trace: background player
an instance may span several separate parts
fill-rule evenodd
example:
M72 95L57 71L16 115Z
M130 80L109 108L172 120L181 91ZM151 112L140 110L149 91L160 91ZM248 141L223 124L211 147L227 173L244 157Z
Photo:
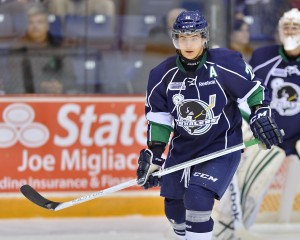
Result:
M208 43L209 37L207 20L197 11L187 11L179 14L173 27L172 37L178 56L172 56L151 70L148 83L146 105L146 117L148 121L148 149L141 150L138 162L137 176L139 185L149 188L158 184L158 179L148 176L154 171L158 169L164 162L161 156L165 149L172 131L174 132L171 141L165 167L169 167L213 152L233 146L242 142L241 115L238 106L239 102L247 101L252 111L250 118L251 128L255 136L261 140L268 148L282 142L282 136L276 124L271 116L271 111L268 106L270 100L267 92L238 53L227 49L208 49ZM212 238L213 221L211 215L215 199L220 199L228 186L236 170L240 160L241 152L238 151L190 168L167 175L162 178L161 196L165 197L165 213L178 237L182 239L203 239L207 240Z
M279 128L284 130L285 134L284 138L284 142L277 145L284 150L287 157L285 161L289 161L289 169L281 201L285 207L280 209L279 215L282 217L281 221L287 221L291 212L297 181L300 168L299 152L300 152L300 99L300 11L294 7L293 9L286 11L280 19L278 25L279 38L281 43L280 45L274 45L260 48L254 51L250 63L256 76L263 80L264 85L269 89L272 101L270 106L274 111L274 115Z
M295 8L284 13L279 22L278 27L280 40L283 45L274 45L260 48L254 51L250 63L256 76L262 79L264 84L268 87L272 100L271 107L275 112L276 121L279 127L285 130L285 141L278 145L284 149L287 155L297 155L296 143L300 138L300 127L298 123L300 122L300 37L300 11Z
M270 151L264 151L258 148L252 149L246 149L243 157L246 161L241 162L237 175L241 194L238 198L242 205L243 223L248 229L253 225L255 221L265 195L272 182L275 175L284 161L287 161L288 170L285 183L281 183L284 187L278 215L280 222L288 222L291 215L300 167L299 155L300 149L300 129L299 125L300 117L300 100L299 96L300 92L300 73L299 69L300 63L300 13L298 9L294 8L284 13L279 21L278 26L279 37L281 44L262 47L254 51L250 63L256 76L260 78L270 91L272 100L271 106L274 110L275 119L280 129L284 129L285 134L284 141ZM234 224L235 220L230 211L226 211L223 206L231 206L230 190L225 195L215 212L218 220L217 226L214 232L216 239L235 239L236 231ZM247 183L248 176L254 175L255 172L257 176ZM248 111L245 105L240 106L243 110ZM246 187L248 194L243 194ZM243 134L247 133L246 125ZM266 167L261 168L262 164Z

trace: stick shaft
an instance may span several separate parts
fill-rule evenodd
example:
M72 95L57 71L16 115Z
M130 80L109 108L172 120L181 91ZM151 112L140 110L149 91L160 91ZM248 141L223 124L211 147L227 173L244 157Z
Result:
M259 143L258 139L254 139L248 141L244 143L239 144L226 149L223 149L213 153L179 164L165 169L161 169L161 170L152 174L154 176L158 176L158 177L166 175L183 169L203 162L222 156L245 148ZM54 210L56 211L86 202L96 198L104 196L133 186L137 185L136 178L128 181L106 189L95 192L67 202L60 203Z
M165 169L161 169L161 170L152 174L154 176L163 176L179 170L201 163L233 152L244 149L245 148L256 144L260 142L256 139L254 139L225 149L223 149L218 151L210 154L193 159Z
M101 197L130 187L137 185L137 183L136 179L133 179L128 181L109 188L101 190L97 192L92 193L81 197L67 202L64 202L58 205L54 210L56 211L73 206L79 204L89 201L93 199Z

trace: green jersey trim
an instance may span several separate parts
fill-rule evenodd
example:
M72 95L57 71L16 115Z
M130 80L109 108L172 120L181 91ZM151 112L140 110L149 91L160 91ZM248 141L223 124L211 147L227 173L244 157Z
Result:
M249 97L247 100L247 102L250 108L257 105L262 104L264 99L265 99L264 88L264 87L260 85Z
M163 142L167 144L168 144L171 132L174 131L172 130L174 129L167 125L155 123L156 122L149 122L150 126L149 141L156 141Z

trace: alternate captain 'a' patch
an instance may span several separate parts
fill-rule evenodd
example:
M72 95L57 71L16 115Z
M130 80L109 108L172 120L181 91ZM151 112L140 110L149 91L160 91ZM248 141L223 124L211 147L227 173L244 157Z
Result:
M173 97L173 102L177 108L177 112L178 118L175 120L178 126L184 128L189 134L194 135L201 135L207 132L213 125L218 123L220 116L215 116L213 109L216 104L216 95L210 95L209 100L209 104L201 100L195 99L184 99L184 96L180 94L175 94Z

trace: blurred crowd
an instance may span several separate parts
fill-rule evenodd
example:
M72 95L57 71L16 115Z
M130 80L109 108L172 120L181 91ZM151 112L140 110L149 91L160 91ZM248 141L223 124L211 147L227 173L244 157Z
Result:
M198 9L206 14L216 1L193 0L49 0L0 0L0 93L6 94L144 94L149 71L163 59L176 53L170 38L170 28L178 14L185 9L192 10ZM260 45L276 41L276 23L282 12L291 7L298 7L300 1L293 0L225 0L216 2L221 3L220 10L228 7L226 19L216 23L217 28L226 28L228 39L222 39L222 46L241 52L247 62L254 48ZM212 37L210 45L214 46Z

